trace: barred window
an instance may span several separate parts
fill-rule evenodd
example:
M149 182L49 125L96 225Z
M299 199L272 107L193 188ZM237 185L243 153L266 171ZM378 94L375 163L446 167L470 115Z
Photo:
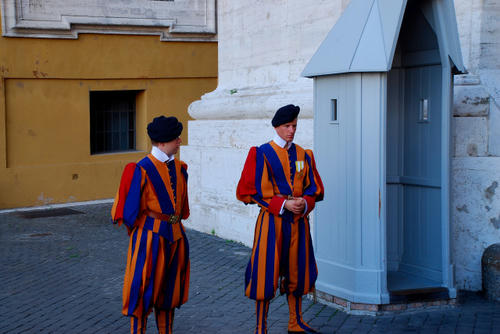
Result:
M108 153L135 150L136 142L135 122L136 118L136 98L139 91L94 91L90 93L90 138L91 154Z

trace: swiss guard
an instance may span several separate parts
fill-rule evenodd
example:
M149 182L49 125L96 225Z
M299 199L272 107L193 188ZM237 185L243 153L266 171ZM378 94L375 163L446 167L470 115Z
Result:
M249 152L237 188L236 195L238 199L246 204L257 204L261 209L256 222L252 253L245 273L245 293L247 297L256 300L256 334L267 333L267 316L270 302L279 286L281 294L286 293L289 307L288 333L312 333L317 332L302 319L302 296L313 291L318 272L313 250L308 215L314 208L316 202L322 200L324 193L324 188L315 163L313 152L293 143L297 125L297 117L301 108L293 105L287 105L277 110L272 120L276 133L273 140L258 147L252 147Z
M183 128L182 124L174 117L159 116L155 118L146 128L152 143L152 152L136 163L130 163L125 167L111 213L113 222L126 227L130 238L123 289L122 313L131 318L131 333L145 333L148 316L154 308L158 333L172 333L174 310L186 302L188 298L190 272L189 247L182 220L188 218L190 212L187 193L187 165L174 157L178 150L181 142L180 136Z

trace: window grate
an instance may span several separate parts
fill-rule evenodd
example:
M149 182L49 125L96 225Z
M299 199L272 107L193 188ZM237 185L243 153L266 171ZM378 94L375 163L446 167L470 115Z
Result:
M136 101L137 91L95 91L90 93L90 118L91 154L107 153L124 151L135 150L135 127Z

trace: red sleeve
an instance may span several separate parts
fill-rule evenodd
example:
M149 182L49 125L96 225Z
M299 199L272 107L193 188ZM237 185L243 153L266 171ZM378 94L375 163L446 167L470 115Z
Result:
M279 215L284 202L286 199L286 198L278 196L273 196L270 202L268 207L268 211L272 214L277 216Z
M312 196L305 195L303 198L306 200L307 204L307 210L304 214L304 216L305 216L309 215L312 210L313 210L315 206L316 198Z
M238 183L236 191L236 195L237 199L245 203L252 203L252 195L255 195L257 192L255 185L256 157L256 147L252 147L249 151L248 155L243 168L240 179Z

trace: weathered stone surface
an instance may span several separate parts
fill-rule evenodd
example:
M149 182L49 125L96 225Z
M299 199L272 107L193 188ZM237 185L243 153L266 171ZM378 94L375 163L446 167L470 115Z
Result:
M454 89L454 99L453 112L454 116L488 116L489 111L490 99L488 92L482 86L478 85L460 85L456 85Z
M284 82L279 85L256 88L237 88L236 84L231 86L235 88L225 88L221 87L222 83L219 83L219 87L214 91L203 95L201 99L192 103L189 107L189 114L194 118L198 120L254 119L271 118L279 107L290 103L301 106L301 117L306 117L311 118L313 113L312 80L304 79L299 83Z
M500 243L496 243L487 247L483 254L481 262L482 266L482 283L483 291L489 300L500 301Z
M459 75L455 75L454 78L454 85L457 86L476 85L480 85L481 81L479 77L480 76L468 74L461 74Z
M458 289L481 290L481 257L484 250L487 246L500 240L500 225L495 223L497 218L500 218L500 158L494 157L469 157L452 159L451 204L452 257L456 267L456 281Z
M480 68L485 69L483 68L500 70L500 63L498 57L500 53L500 41L499 37L500 27L500 7L497 0L483 0L482 3L483 8L482 12L481 37L481 55L479 63Z
M488 131L488 119L485 117L453 117L453 142L454 146L452 152L455 157L466 157L468 156L473 157L486 156L488 155L487 148L487 141L488 139L486 135Z
M495 156L500 156L500 107L498 103L500 103L500 97L498 100L490 102L490 111L488 129L488 146L489 154ZM499 88L500 86L500 77L499 79ZM499 73L500 76L500 70Z
M480 59L480 52L482 16L482 0L457 0L454 1L457 18L457 24L464 63L466 67L469 71L475 71L478 67L478 63Z
M488 132L483 133L488 138L488 155L500 156L500 61L498 56L500 48L500 32L499 25L500 7L496 0L454 0L461 47L465 65L470 74L455 77L455 98L454 115L459 116L489 116ZM459 87L466 85L480 85L476 87ZM489 96L488 104L484 99Z
M197 120L188 122L189 131L188 136L189 146L217 147L222 148L248 149L250 146L254 146L260 144L264 138L271 138L275 133L271 124L270 119L250 119L248 120Z

